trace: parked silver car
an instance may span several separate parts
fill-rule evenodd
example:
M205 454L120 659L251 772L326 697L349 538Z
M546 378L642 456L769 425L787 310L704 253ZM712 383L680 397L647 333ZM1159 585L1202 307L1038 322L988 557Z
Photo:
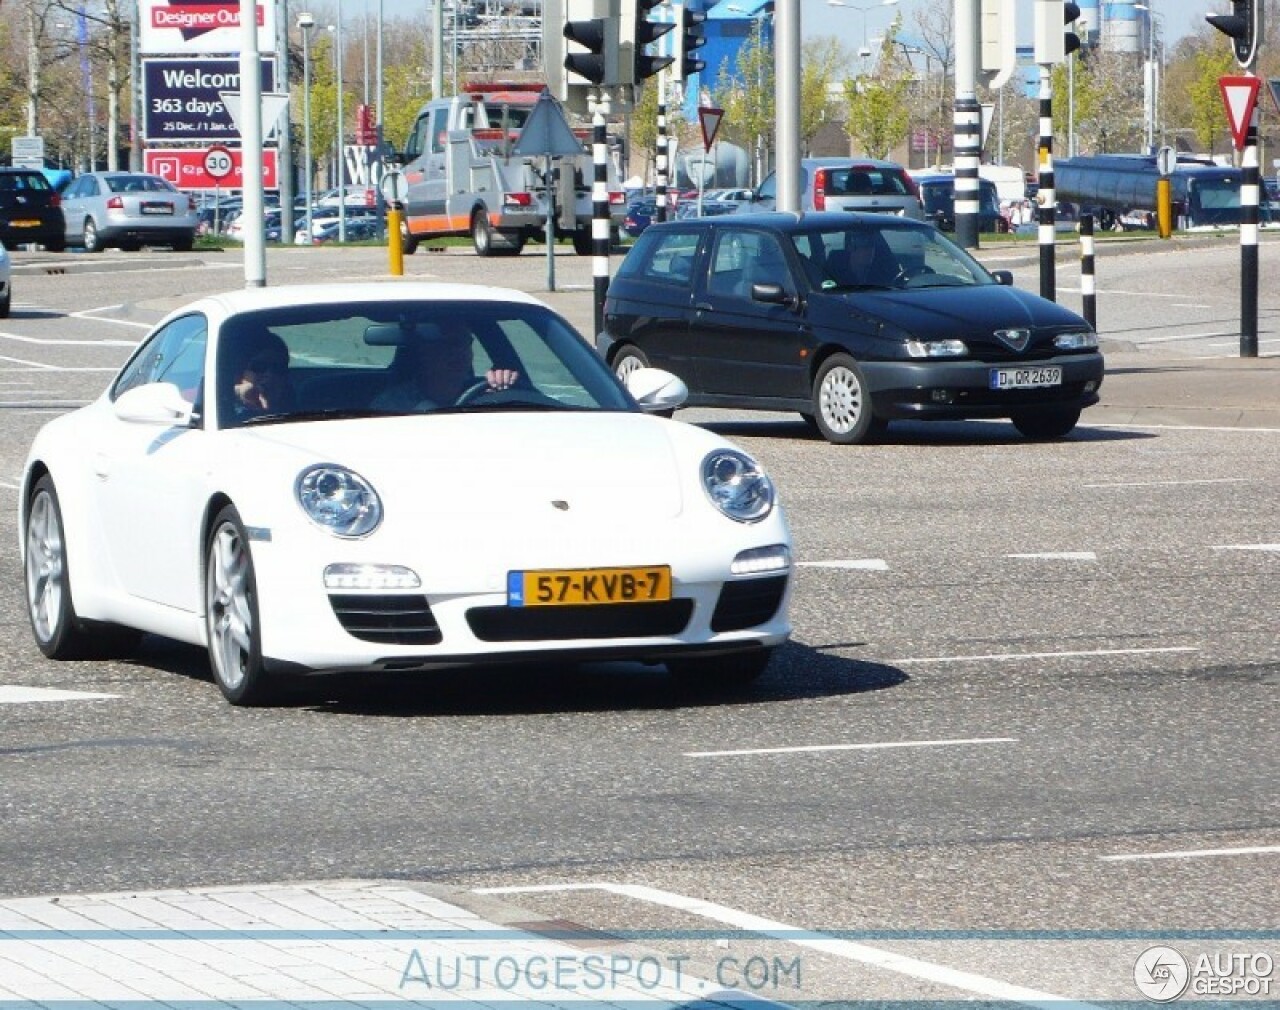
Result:
M198 221L196 201L159 176L126 172L92 172L76 177L62 194L62 208L66 223L66 244L83 246L87 252L99 252L110 245L134 251L144 245L168 245L178 252L192 249Z
M892 214L917 220L926 219L918 188L904 168L895 162L866 158L806 158L801 161L801 211L830 211L851 210ZM775 209L776 174L771 174L763 180L750 201L739 204L741 213Z

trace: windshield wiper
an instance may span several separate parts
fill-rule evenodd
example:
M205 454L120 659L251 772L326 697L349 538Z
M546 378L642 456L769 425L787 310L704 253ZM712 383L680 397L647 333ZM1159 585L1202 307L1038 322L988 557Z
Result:
M241 426L304 421L352 419L397 415L405 412L392 410L364 408L330 408L319 410L268 413L247 418L241 422Z

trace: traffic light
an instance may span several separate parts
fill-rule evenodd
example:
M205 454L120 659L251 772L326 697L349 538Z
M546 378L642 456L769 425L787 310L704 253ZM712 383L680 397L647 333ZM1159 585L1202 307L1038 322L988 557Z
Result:
M565 22L563 32L565 38L584 47L587 52L568 52L564 58L564 69L594 84L616 84L616 64L618 39L618 27L615 19L598 17L582 20L570 20Z
M681 80L686 80L693 74L697 73L705 68L705 61L697 58L695 51L706 43L703 24L706 20L706 14L690 10L686 2L680 9L677 22L678 31L676 39L675 76Z
M1035 0L1035 59L1038 64L1046 65L1060 63L1070 54L1079 49L1081 42L1073 29L1080 16L1080 7L1070 0Z
M648 20L649 11L665 0L622 0L620 18L621 33L619 62L624 76L629 68L632 76L619 82L635 84L653 76L673 62L671 57L650 55L646 50L646 46L667 34L676 26L672 23L652 22Z
M1250 69L1255 61L1258 42L1262 34L1261 20L1263 4L1262 0L1232 0L1232 13L1228 15L1206 14L1206 21L1214 27L1231 37L1236 60L1240 67Z

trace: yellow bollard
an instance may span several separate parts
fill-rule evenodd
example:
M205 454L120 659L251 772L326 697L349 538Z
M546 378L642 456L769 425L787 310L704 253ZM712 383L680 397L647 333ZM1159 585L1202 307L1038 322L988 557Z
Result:
M1162 177L1157 180L1156 194L1157 198L1157 218L1158 234L1160 238L1167 239L1171 237L1172 227L1172 215L1171 182L1168 177Z
M402 212L397 205L390 205L387 214L387 223L389 262L391 276L403 276L404 272L401 228L402 224Z

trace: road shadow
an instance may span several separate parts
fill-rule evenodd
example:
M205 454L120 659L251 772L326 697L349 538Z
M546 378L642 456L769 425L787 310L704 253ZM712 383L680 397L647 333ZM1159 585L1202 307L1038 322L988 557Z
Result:
M838 653L863 643L838 643L813 646L793 641L778 649L765 673L755 683L741 687L714 688L689 685L670 676L663 665L625 662L572 665L558 662L479 666L404 673L359 673L280 678L277 706L337 714L394 717L556 714L604 711L665 710L728 704L753 704L864 693L906 684L908 675L892 666L849 658ZM209 692L216 692L205 650L148 635L139 651L128 663L207 683Z
M862 446L833 446L833 449L856 449L880 446L927 446L964 445L983 446L1048 444L1067 445L1074 443L1123 441L1158 437L1152 433L1128 429L1094 428L1083 422L1062 439L1040 442L1024 437L1011 423L980 421L906 421L892 421L886 431ZM760 418L719 421L703 420L694 422L699 426L727 438L750 437L773 438L824 443L823 437L802 420Z

